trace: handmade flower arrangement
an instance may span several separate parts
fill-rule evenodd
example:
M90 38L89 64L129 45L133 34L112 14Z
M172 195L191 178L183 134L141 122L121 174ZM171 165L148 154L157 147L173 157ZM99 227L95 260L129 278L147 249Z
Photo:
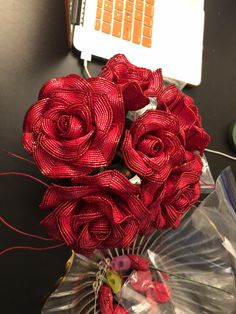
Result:
M23 131L23 146L31 154L41 172L46 176L55 179L68 178L67 186L52 184L45 193L40 208L51 210L42 223L51 237L66 244L78 253L90 254L95 249L104 249L116 247L128 247L139 233L143 234L150 233L155 229L177 228L184 213L198 200L200 193L199 181L202 169L201 155L209 142L210 138L203 128L198 110L191 98L180 91L173 85L165 86L161 70L152 71L132 65L124 55L116 55L107 62L98 77L86 79L74 74L48 81L40 90L38 101L30 107L25 117ZM138 177L138 183L132 180Z
M97 77L85 79L75 74L50 80L41 88L37 102L30 107L25 117L23 131L23 146L32 156L42 174L57 181L49 186L40 205L41 209L49 211L41 223L52 238L67 245L77 253L88 256L98 249L102 250L118 248L126 249L134 242L138 235L150 235L156 230L178 227L184 214L200 197L200 178L202 171L201 155L211 139L202 126L201 118L192 98L177 89L174 84L165 86L161 70L153 71L133 65L122 55L114 55L103 68ZM128 313L121 305L113 309L112 288L104 284L99 287L99 302L102 313ZM167 302L170 297L170 292L165 284L159 280L151 278L150 267L146 265L145 271L149 276L150 282L155 282L148 291L150 300L153 290L157 299L162 299L156 287L161 287L163 297ZM137 255L122 257L132 263L132 258L143 259ZM140 271L140 267L131 267L130 263L129 270Z

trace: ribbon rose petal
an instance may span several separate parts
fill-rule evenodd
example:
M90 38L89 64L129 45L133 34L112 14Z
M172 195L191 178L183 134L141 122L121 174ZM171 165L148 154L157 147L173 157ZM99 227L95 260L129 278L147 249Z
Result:
M138 187L130 183L127 178L117 171L108 170L93 176L85 176L77 179L77 185L68 187L55 185L49 187L44 196L40 208L52 210L41 222L48 232L50 236L57 240L62 241L79 253L88 255L95 249L111 248L116 247L128 247L134 240L139 231L144 229L140 223L144 217L148 216L150 212L137 197L140 192Z
M162 90L157 96L158 105L158 109L171 112L173 114L179 119L180 127L184 130L186 138L186 146L187 150L195 151L198 150L202 154L204 150L210 141L210 137L207 133L202 126L201 117L193 99L189 96L178 90L175 85L170 85Z
M126 57L122 54L117 54L110 59L102 69L102 71L99 76L111 81L117 84L121 87L123 93L124 103L126 111L131 110L137 110L142 108L146 106L149 102L149 97L155 97L162 90L164 86L162 74L161 69L154 71L144 68L136 66L129 62Z
M185 163L174 168L171 174L161 187L152 182L144 181L142 183L141 190L141 198L144 204L151 212L151 218L156 229L173 228L177 228L179 225L184 214L199 198L200 194L200 186L199 182L202 169L202 163L200 157L194 153L186 152L185 157Z
M159 185L161 185L168 177L174 167L180 164L184 161L185 152L183 135L180 129L178 119L170 113L158 110L148 110L131 125L130 130L126 131L122 147L123 156L127 167L142 177Z
M30 154L32 154L37 165L43 174L52 178L68 178L90 173L95 168L108 166L115 154L117 146L123 131L125 118L123 102L120 88L111 82L101 78L93 78L86 80L75 74L51 80L44 85L40 92L38 101L30 107L25 117L23 131L23 145Z

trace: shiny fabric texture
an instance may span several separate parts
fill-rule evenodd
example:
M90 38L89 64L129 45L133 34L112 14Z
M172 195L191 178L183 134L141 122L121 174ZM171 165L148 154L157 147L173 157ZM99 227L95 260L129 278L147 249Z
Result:
M158 104L158 109L166 111L171 113L177 117L180 125L180 128L184 131L186 140L186 149L190 151L198 151L202 154L204 150L210 141L210 137L204 129L202 125L201 117L193 99L189 96L178 90L175 85L170 85L159 93L157 98Z
M124 96L124 104L126 110L137 110L143 108L145 105L144 99L146 99L146 105L150 102L148 97L156 97L163 88L163 81L161 69L154 71L144 68L138 67L130 63L125 56L121 54L117 54L109 60L102 70L99 76L111 81L120 86L123 92ZM137 92L135 94L131 91L135 90Z
M41 88L37 102L30 107L25 116L22 141L25 148L33 157L42 174L55 179L69 178L71 186L51 185L46 192L41 203L41 209L49 209L49 214L43 219L42 224L52 238L65 243L77 252L89 255L94 249L120 247L128 247L139 233L144 234L151 233L154 229L177 228L184 213L198 200L200 193L199 183L202 167L200 156L211 139L203 128L200 115L193 99L180 91L173 85L165 86L160 69L153 71L132 65L124 55L118 54L109 60L97 78L84 79L75 74L50 80ZM148 110L136 118L135 111L143 108L151 101L158 105L156 109ZM133 185L123 173L133 176L138 175L142 181L140 185ZM132 122L126 115L129 110L134 111Z
M119 172L109 170L93 176L86 176L82 177L77 180L77 186L71 186L67 187L56 185L51 185L46 192L40 206L43 209L49 208L54 210L41 221L42 225L47 229L49 234L56 239L65 243L76 251L81 253L88 254L98 247L102 249L121 246L128 247L133 241L139 232L145 232L148 225L142 224L142 219L150 214L149 210L144 206L141 200L137 197L140 192L140 188L130 183L128 179Z
M44 85L40 91L38 100L28 111L25 117L23 129L23 145L29 153L31 153L39 168L44 175L53 178L67 178L90 173L93 169L107 166L113 158L123 130L125 117L122 97L120 89L113 83L102 78L92 78L87 80L83 79L77 75L74 74L63 77L50 80Z
M141 199L146 207L151 211L151 219L156 229L177 228L181 221L183 214L199 199L200 193L200 182L199 184L202 168L202 163L199 156L190 152L185 152L185 162L174 168L169 176L163 184L159 185L154 182L143 180L141 187ZM150 216L146 218L150 221Z
M122 148L123 157L127 166L133 171L142 177L157 184L162 184L168 177L175 166L182 164L185 160L185 136L181 129L177 118L170 113L158 110L148 110L132 124L129 130L126 130Z

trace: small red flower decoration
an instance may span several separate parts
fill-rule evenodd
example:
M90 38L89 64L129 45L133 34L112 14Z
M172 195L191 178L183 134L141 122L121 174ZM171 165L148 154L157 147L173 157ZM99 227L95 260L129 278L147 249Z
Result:
M198 151L202 154L204 150L210 141L210 137L203 128L200 115L196 106L192 98L183 93L177 89L175 85L170 85L160 92L157 98L158 102L158 109L164 110L173 114L178 118L181 129L184 130L186 138L186 149L192 151Z
M102 70L100 76L105 78L113 82L121 87L123 93L125 108L127 110L136 110L140 109L145 106L149 103L149 97L154 97L162 90L163 86L163 80L161 70L152 71L145 68L135 66L129 62L125 56L121 54L117 54L109 60Z
M129 254L127 255L131 261L131 266L132 268L137 270L144 271L144 272L148 270L149 268L149 260L139 255L135 254Z
M101 173L93 176L85 176L77 179L77 186L63 187L65 186L51 185L45 194L41 204L41 208L54 210L50 214L43 219L42 224L53 238L60 241L64 241L67 245L73 248L76 252L88 254L97 248L127 247L133 242L138 232L143 230L144 226L138 223L142 221L142 218L148 216L149 212L138 197L139 191L138 187L130 183L127 178L117 171L105 171Z
M131 125L130 130L126 130L125 136L122 148L124 159L128 167L142 177L150 181L154 182L157 186L162 184L168 177L175 166L183 163L185 157L184 138L179 126L178 119L173 115L164 111L154 110L147 111L141 116Z
M25 118L23 130L23 145L33 156L39 168L44 175L53 178L62 178L73 177L90 173L94 167L95 168L107 166L112 160L115 154L124 126L124 112L122 96L119 88L113 83L102 78L83 79L77 75L70 75L65 77L54 79L46 83L41 90L39 95L39 99L28 111Z
M169 302L171 299L171 291L167 284L166 283L156 280L154 281L153 281L151 286L147 289L146 293L147 297L147 300L157 302L161 304L163 304Z
M133 289L138 292L143 292L147 290L147 288L151 286L152 282L152 275L150 270L145 270L147 271L139 271L133 272L130 276L129 281Z
M150 210L152 216L148 219L153 221L155 228L160 229L172 227L176 228L179 226L182 216L198 199L200 195L200 186L199 182L202 169L202 163L200 157L195 154L190 152L186 152L185 157L185 162L173 169L171 174L163 184L159 186L153 182L143 182L142 187L141 198L145 206Z

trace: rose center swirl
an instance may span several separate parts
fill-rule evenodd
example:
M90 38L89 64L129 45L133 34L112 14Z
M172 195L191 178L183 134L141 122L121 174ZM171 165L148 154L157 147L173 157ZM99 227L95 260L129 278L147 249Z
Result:
M148 136L143 138L139 141L137 146L138 150L142 151L145 155L152 157L153 157L163 152L164 148L164 145L162 140L156 137L152 136Z
M68 115L64 114L66 115L61 115L57 122L57 127L59 131L61 136L68 138L77 138L81 137L86 134L85 133L86 128L84 122L79 118L75 116L71 115Z
M66 133L69 127L70 121L70 116L68 115L62 115L59 119L57 123L58 129L62 132L64 133L65 131Z

